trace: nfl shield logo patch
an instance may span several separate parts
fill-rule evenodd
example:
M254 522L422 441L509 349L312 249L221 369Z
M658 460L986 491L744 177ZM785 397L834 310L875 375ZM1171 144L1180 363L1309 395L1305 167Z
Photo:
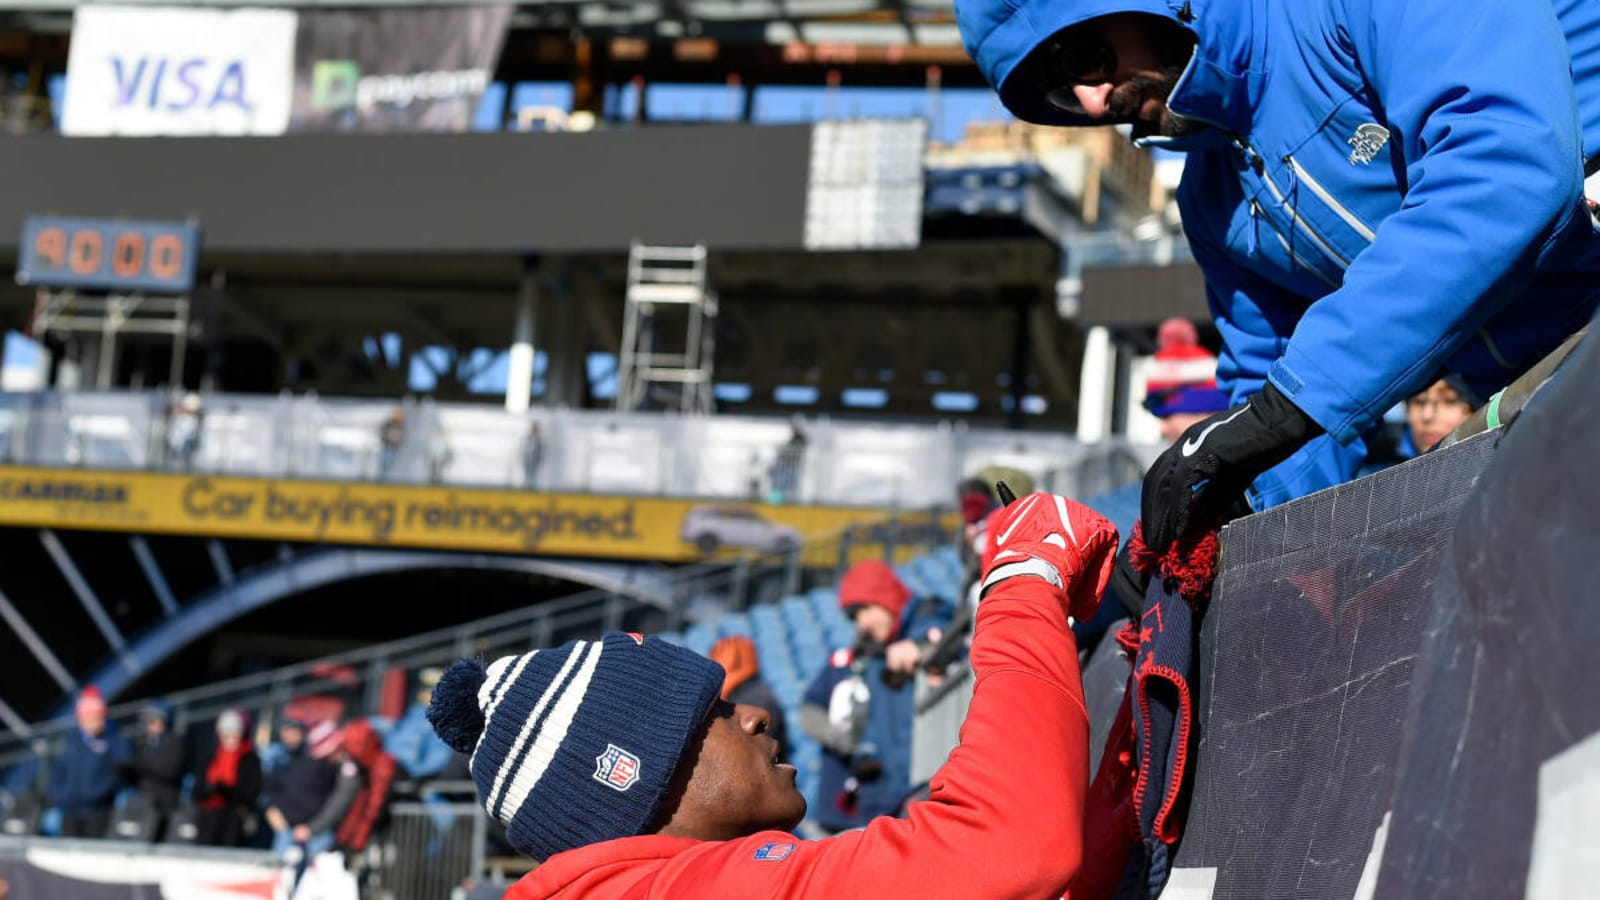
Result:
M785 859L795 850L797 845L791 842L771 842L759 847L753 855L754 859L760 861L781 861Z
M596 758L597 768L593 775L594 779L620 792L625 792L638 781L641 760L635 755L613 744L608 744L607 750Z

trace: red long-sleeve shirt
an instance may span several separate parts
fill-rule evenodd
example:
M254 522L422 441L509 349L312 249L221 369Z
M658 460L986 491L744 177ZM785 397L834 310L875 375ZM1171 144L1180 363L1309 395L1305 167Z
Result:
M887 898L1060 898L1079 871L1084 850L1082 829L1088 776L1088 725L1075 646L1060 592L1042 580L1020 576L1001 583L980 603L970 656L977 682L959 745L933 779L930 799L912 806L906 819L877 818L865 830L811 842L781 831L768 831L731 841L707 841L661 836L641 836L614 840L557 854L510 889L508 900L544 898Z

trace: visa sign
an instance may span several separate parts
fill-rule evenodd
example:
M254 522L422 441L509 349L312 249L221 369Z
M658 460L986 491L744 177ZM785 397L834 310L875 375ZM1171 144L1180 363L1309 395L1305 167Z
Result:
M291 104L296 14L285 10L222 10L80 5L75 14L61 127L67 135L274 135L286 131Z
M117 86L117 106L143 105L149 109L186 110L199 106L209 109L225 104L232 104L248 112L251 105L247 97L245 67L243 60L233 60L220 67L214 60L202 59L175 60L141 57L135 60L114 57L110 60Z

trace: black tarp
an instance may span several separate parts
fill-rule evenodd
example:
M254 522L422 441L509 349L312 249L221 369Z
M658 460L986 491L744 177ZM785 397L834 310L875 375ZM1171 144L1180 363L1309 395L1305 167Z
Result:
M1593 470L1600 461L1600 340L1591 334L1558 375L1504 434L1479 487L1461 512L1434 587L1431 614L1416 674L1376 897L1416 899L1600 897L1600 722L1600 481Z
M1358 481L1242 520L1226 530L1215 597L1200 630L1200 719L1191 807L1168 895L1195 898L1463 898L1576 897L1571 871L1585 870L1592 887L1599 837L1573 823L1600 817L1600 591L1600 487L1589 470L1600 457L1600 346L1590 338L1514 424ZM1543 892L1527 889L1531 872Z

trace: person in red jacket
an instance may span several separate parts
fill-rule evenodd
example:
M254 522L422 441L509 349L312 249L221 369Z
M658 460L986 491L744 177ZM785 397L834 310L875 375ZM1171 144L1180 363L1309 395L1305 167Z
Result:
M977 680L961 743L935 776L928 800L910 805L906 819L876 818L864 829L813 842L789 833L806 812L791 767L775 764L777 750L763 710L720 700L722 670L704 658L655 638L617 633L496 661L455 663L439 683L428 714L442 740L471 757L471 770L487 812L506 826L511 845L542 863L505 895L512 900L540 898L802 897L1037 898L1108 896L1125 860L1132 820L1113 794L1091 792L1088 780L1088 725L1069 615L1091 619L1111 572L1118 540L1114 526L1094 512L1064 497L1034 493L1014 504L995 539L999 547L986 568L970 656ZM1085 814L1095 827L1108 848L1085 847Z
M399 769L397 761L382 748L382 739L366 719L358 719L339 728L331 730L312 747L312 755L336 765L339 772L338 778L320 810L306 823L294 828L293 840L303 846L325 831L334 831L334 846L346 852L354 853L365 849L389 799L389 793Z

